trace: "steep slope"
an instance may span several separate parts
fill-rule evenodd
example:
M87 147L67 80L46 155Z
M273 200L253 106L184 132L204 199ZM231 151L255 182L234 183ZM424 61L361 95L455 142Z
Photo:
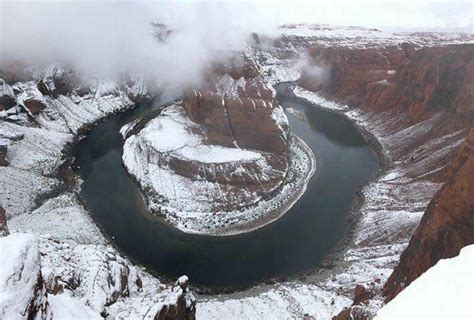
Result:
M474 129L471 129L470 134L466 140L458 149L455 160L447 176L447 180L428 206L418 227L411 238L407 247L400 257L400 261L384 287L384 295L387 300L391 300L414 280L440 260L457 256L463 247L474 243L474 200L472 196L474 192Z

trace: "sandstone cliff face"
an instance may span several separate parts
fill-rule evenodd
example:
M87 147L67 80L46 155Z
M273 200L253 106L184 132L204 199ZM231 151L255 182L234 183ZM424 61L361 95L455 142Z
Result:
M226 146L237 146L241 148L259 150L281 154L285 154L288 149L288 125L281 126L274 113L278 105L271 90L259 84L252 85L242 80L242 85L237 87L237 91L233 97L230 93L220 94L218 89L188 92L184 98L184 106L187 114L192 121L204 125L207 129L208 144L218 144ZM226 81L233 82L229 77Z
M419 120L428 117L435 112L446 111L460 114L472 118L474 107L472 86L474 82L473 74L474 62L474 45L453 45L444 47L424 48L416 51L397 71L395 75L385 88L377 94L368 92L365 107L374 110L399 109L408 111L413 120Z
M322 81L317 77L316 79L310 67L303 71L299 83L303 87L312 91L317 91L323 89L325 93L338 100L353 106L358 106L365 101L366 90L371 90L370 86L377 84L383 86L387 86L386 80L391 78L394 72L407 58L410 54L408 49L412 46L408 45L362 49L358 48L332 47L320 47L318 46L309 48L308 52L310 63L314 66L322 68L322 71L328 73L328 79Z
M441 46L437 47L426 47L419 49L410 44L403 44L398 47L394 46L360 49L329 47L330 48L313 47L308 50L313 65L323 67L329 74L329 79L323 84L309 72L303 72L299 84L306 89L313 91L323 90L323 93L343 103L347 103L351 106L359 106L366 110L375 111L382 111L396 109L404 111L408 110L412 120L418 121L430 116L433 112L446 111L459 113L472 118L473 107L474 45L470 44Z
M384 295L387 301L392 299L415 279L441 259L450 258L456 256L464 246L474 243L474 200L472 196L474 192L474 129L471 129L471 133L463 144L459 147L447 179L443 186L430 203L418 227L413 235L407 248L402 254L399 263L385 285L384 290Z

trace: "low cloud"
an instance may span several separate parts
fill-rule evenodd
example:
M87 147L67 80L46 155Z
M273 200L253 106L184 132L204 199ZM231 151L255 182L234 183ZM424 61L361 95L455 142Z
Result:
M28 2L2 1L0 5L0 64L21 61L33 64L45 64L59 62L68 64L83 72L106 76L122 73L139 73L164 81L181 84L192 84L199 80L202 72L210 63L224 58L228 52L243 49L253 30L269 30L269 23L254 13L250 3L224 5L213 3L185 3L109 2ZM163 42L159 41L151 35L158 31L151 22L165 23L174 32Z

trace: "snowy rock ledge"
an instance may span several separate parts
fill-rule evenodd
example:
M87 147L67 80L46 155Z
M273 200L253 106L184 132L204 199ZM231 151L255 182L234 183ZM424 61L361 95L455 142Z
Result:
M140 132L134 132L134 122L121 129L126 139L124 147L123 162L128 171L139 183L151 212L164 218L170 223L184 232L221 236L242 233L257 229L277 219L287 212L303 193L315 170L315 158L309 147L299 138L291 134L289 140L289 164L280 171L274 166L275 154L258 150L250 150L205 143L207 133L201 131L201 127L187 118L183 106L176 104L164 109L158 117L148 122ZM277 114L282 107L273 109Z

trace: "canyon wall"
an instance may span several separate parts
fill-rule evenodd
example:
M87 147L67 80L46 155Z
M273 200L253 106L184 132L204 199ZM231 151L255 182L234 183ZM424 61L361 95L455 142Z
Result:
M457 256L462 248L474 242L474 200L472 196L474 192L474 129L471 129L469 135L461 146L457 149L454 160L451 164L450 169L446 175L446 180L442 187L429 204L418 227L410 240L408 247L402 254L398 265L384 286L384 293L387 301L392 299L415 279L440 260Z
M327 98L357 108L366 114L369 120L384 127L382 136L394 136L401 140L394 146L389 145L388 156L389 167L402 169L406 172L405 177L413 181L429 181L443 184L427 207L419 225L414 232L394 271L384 286L382 294L386 301L391 299L406 286L439 260L457 255L462 247L474 243L474 201L471 196L474 192L473 142L474 138L474 99L474 48L474 44L451 45L421 48L409 43L394 47L386 46L367 48L344 48L313 46L308 51L311 65L327 72L327 78L315 77L311 70L303 72L299 82L300 86ZM364 317L364 312L356 306L345 310L338 315L338 319L345 319L351 316ZM402 137L414 128L418 128L408 139ZM425 190L419 190L420 197ZM361 304L359 300L355 305Z

